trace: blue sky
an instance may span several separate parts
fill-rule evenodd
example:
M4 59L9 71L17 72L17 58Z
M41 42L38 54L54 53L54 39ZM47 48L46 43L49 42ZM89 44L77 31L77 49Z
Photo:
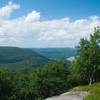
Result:
M23 15L33 10L33 9L38 11L41 12L42 16L43 19L47 19L62 18L66 16L71 17L73 19L81 18L85 18L87 16L95 15L99 16L100 14L100 0L10 0L11 1L15 3L17 3L21 5L22 6L20 10L19 9L18 13L14 13L13 15L14 17L18 16ZM9 0L5 0L0 0L0 7L1 7L6 4L7 4Z
M99 25L100 19L100 0L0 0L0 22L1 20L0 29L0 36L1 42L0 40L0 45L10 46L29 47L73 47L79 42L80 38L85 37L89 37L89 35L93 30L94 27Z

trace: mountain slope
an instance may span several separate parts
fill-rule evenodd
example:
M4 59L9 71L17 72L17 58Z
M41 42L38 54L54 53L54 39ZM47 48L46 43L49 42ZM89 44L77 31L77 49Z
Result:
M22 48L12 47L0 47L0 66L10 67L11 68L15 69L24 68L35 67L42 66L44 64L48 63L49 59L45 57L40 55L34 51L29 49Z
M33 48L31 49L42 55L48 58L53 59L63 59L68 58L72 56L75 56L76 54L76 49L74 48Z

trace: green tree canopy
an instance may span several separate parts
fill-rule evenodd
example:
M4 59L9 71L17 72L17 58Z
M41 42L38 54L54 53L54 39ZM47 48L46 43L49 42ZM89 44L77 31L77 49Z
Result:
M79 81L84 81L86 83L88 82L90 85L96 82L97 80L98 82L98 73L100 73L99 69L98 71L100 64L100 27L96 27L98 28L95 28L94 33L91 34L89 39L84 39L84 38L80 40L79 45L77 47L78 52L78 56L76 58L72 63L72 68L71 66L72 72L71 70L72 75L74 73L76 75L76 79L81 80Z

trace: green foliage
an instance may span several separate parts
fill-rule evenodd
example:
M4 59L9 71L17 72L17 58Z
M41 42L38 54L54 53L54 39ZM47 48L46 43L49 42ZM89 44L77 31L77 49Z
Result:
M52 96L57 95L66 91L67 87L67 83L68 69L68 65L65 63L61 61L59 62L50 63L42 67L38 68L34 68L31 70L26 69L22 70L19 70L15 72L11 72L8 70L4 70L0 69L0 100L41 100L50 96Z
M66 85L67 87L66 83L67 85L67 80L68 70L68 66L66 66L66 64L62 62L56 63L58 62L55 63L51 64L53 63L46 65L46 66L42 68L43 69L39 71L38 76L39 77L40 77L38 81L39 84L41 84L39 88L39 90L44 91L39 94L43 96L45 97L43 98L49 97L55 95L57 95L63 92L65 92L63 91L67 89ZM46 90L46 94L45 92Z
M75 82L75 81L80 84L88 84L86 83L92 84L99 80L100 80L99 76L98 78L100 71L100 28L98 27L97 27L92 35L90 35L90 39L89 40L85 39L81 39L78 47L77 48L78 52L78 56L76 58L72 63L70 70L70 76L69 76L73 81L71 82Z
M14 90L14 84L12 80L13 78L10 72L9 71L9 70L1 68L0 71L0 100L11 100Z

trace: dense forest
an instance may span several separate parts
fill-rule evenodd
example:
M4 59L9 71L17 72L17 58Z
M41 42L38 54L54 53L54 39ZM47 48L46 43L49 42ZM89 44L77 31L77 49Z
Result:
M100 81L100 28L98 27L94 30L93 34L91 34L89 39L84 39L84 38L80 40L79 45L75 48L77 48L77 55L74 60L70 63L66 63L65 61L56 61L50 62L47 64L41 66L43 67L37 67L29 69L18 70L16 71L12 71L8 69L3 67L3 65L1 65L0 70L0 100L42 100L46 98L51 96L58 95L76 86L81 85L90 85Z

